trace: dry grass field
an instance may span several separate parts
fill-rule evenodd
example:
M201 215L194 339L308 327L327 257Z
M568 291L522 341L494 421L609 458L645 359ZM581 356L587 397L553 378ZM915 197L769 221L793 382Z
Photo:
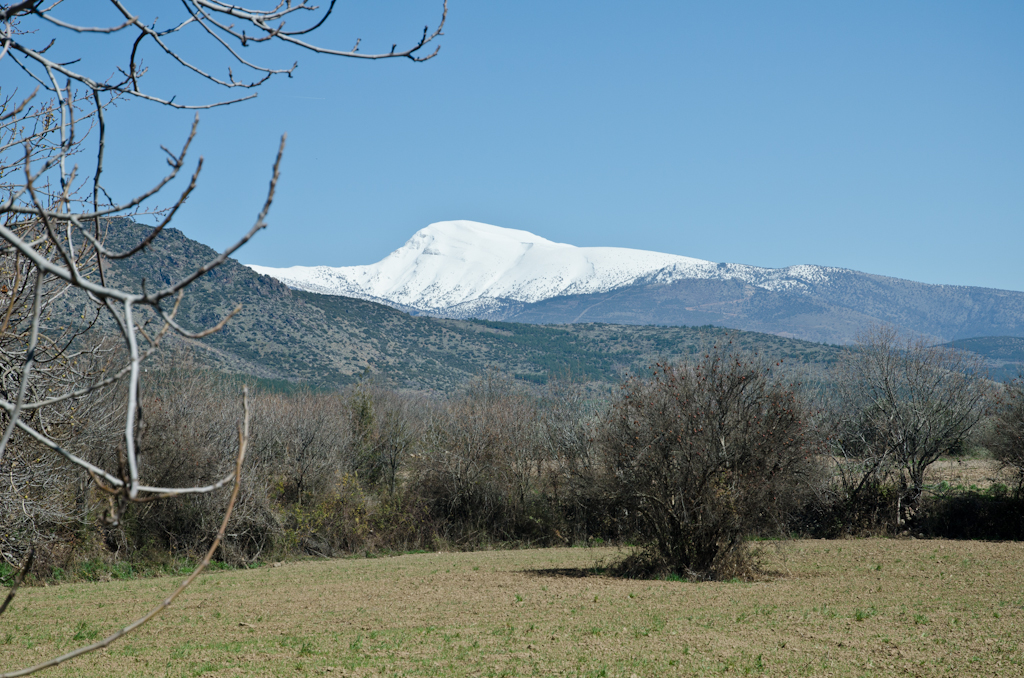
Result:
M314 675L349 676L653 676L742 674L831 676L892 675L1024 675L1024 567L1024 544L917 540L794 541L778 549L769 543L764 554L765 575L756 582L715 583L621 580L592 572L593 564L618 557L614 549L559 549L420 554L388 558L298 562L246 571L217 572L204 577L162 616L102 654L81 658L50 673L71 676L291 676ZM22 591L0 629L0 669L13 669L105 634L163 597L177 582L164 578L27 588Z
M987 488L996 483L1012 486L1014 479L1013 473L1008 469L1001 468L999 463L991 459L950 459L944 458L931 465L928 469L925 476L925 483L934 484L945 482L952 486L967 488L975 487L981 489Z

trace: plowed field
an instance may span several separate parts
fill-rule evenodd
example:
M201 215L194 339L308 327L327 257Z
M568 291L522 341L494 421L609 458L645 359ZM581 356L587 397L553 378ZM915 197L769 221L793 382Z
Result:
M835 676L888 675L1024 675L1024 544L911 540L869 539L836 541L797 541L764 551L765 576L754 582L714 583L621 580L594 572L593 565L620 556L614 549L559 549L423 554L386 558L302 562L207 575L157 619L101 654L81 658L48 673L73 676L292 676L315 675L348 676L656 676L740 674ZM152 606L177 583L169 578L28 588L21 590L12 610L0 620L0 671L34 662L105 634Z

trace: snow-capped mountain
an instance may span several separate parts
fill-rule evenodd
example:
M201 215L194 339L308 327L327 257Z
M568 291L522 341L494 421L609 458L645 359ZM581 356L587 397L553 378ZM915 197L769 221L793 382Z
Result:
M528 232L469 221L448 221L431 224L378 263L363 266L331 267L326 266L278 268L251 265L250 269L277 279L294 288L324 294L340 295L379 301L408 310L451 317L504 317L514 308L558 297L603 293L640 284L667 284L684 280L736 280L765 290L800 292L825 283L840 269L804 265L773 269L734 264L723 264L677 255L616 247L580 247L551 241Z
M574 246L551 241L528 232L468 221L435 222L415 234L407 243L374 265L341 267L250 268L302 291L367 299L417 314L543 324L604 323L624 325L713 325L835 343L849 343L874 326L885 325L936 341L985 336L1024 336L1024 293L971 287L927 284L839 268L804 265L777 269L714 262L676 255L622 248Z

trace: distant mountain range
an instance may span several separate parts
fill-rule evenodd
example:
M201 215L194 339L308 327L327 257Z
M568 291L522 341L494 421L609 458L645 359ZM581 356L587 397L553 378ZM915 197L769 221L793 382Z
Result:
M591 384L594 389L610 388L627 375L646 368L657 359L680 359L713 342L727 341L812 370L833 363L844 350L839 347L749 332L738 332L710 327L663 327L590 324L552 326L415 316L375 302L296 290L230 260L189 286L177 318L187 329L198 330L215 324L239 302L244 308L222 330L198 343L202 359L229 373L253 375L284 388L301 383L331 388L371 377L407 390L442 392L460 388L469 378L494 368L528 382L543 383L552 375L568 375ZM138 291L143 283L167 283L199 267L217 255L215 251L173 229L163 230L146 249L131 258L110 262L109 278L114 284ZM108 221L106 245L114 250L128 250L148 235L151 229L126 219ZM60 324L83 316L87 300L72 295L66 298L66 316Z
M474 376L494 368L530 383L542 383L553 375L568 375L586 382L597 393L613 387L626 375L645 370L654 360L680 360L714 343L725 342L765 355L795 369L799 379L816 379L848 349L764 333L737 331L708 326L684 327L590 323L547 325L417 316L368 300L296 290L231 260L190 285L177 318L187 329L198 330L214 325L239 302L244 308L222 331L196 343L200 359L229 373L262 377L264 385L288 389L300 384L331 388L370 378L413 391L444 392L456 389ZM119 286L139 290L144 279L150 285L174 280L208 262L217 252L168 228L138 255L111 263L108 280ZM1001 379L1015 376L1024 362L1024 338L988 337L954 342L955 346L982 354ZM150 228L122 218L108 223L106 244L113 250L127 250L150 234ZM65 295L49 320L55 326L78 322L89 305L82 296Z
M802 265L776 269L713 262L676 255L622 248L580 247L553 242L532 233L468 221L436 222L416 233L407 243L378 263L364 266L275 268L251 266L254 271L273 277L294 289L375 301L415 314L452 318L471 318L541 324L602 323L675 326L713 325L822 342L851 343L864 331L881 323L940 342L994 335L1024 337L1024 293L984 288L926 284L832 267Z

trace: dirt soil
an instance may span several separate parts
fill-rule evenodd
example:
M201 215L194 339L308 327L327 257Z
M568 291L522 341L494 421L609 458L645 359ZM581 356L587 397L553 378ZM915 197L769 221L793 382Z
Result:
M1024 676L1021 630L1024 626L1024 544L923 540L867 539L763 544L766 575L754 582L637 581L611 578L592 569L623 554L613 549L559 549L421 554L388 558L308 561L206 575L162 616L104 652L78 659L48 674L65 676L307 676L650 676L742 674L828 676L897 675ZM167 578L29 588L23 591L0 623L0 671L17 668L101 637L152 606L178 582Z

